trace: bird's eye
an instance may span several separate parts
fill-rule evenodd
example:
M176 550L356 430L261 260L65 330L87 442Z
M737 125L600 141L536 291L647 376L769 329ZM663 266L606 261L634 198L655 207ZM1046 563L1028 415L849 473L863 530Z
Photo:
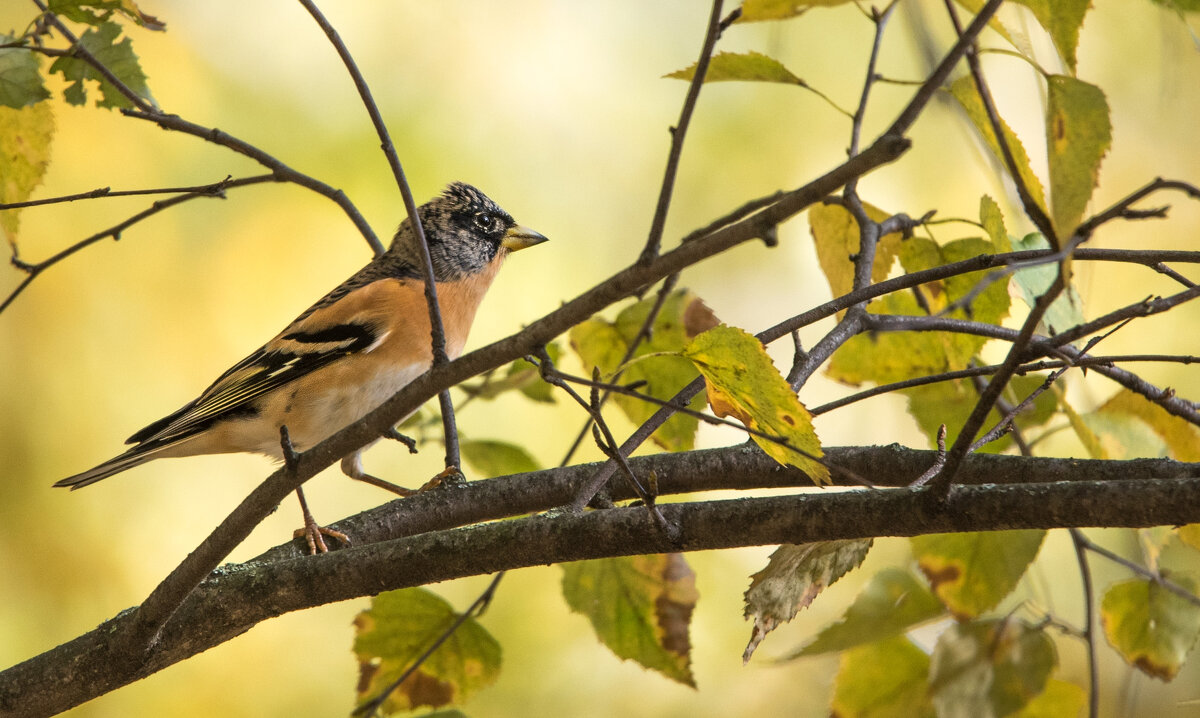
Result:
M494 215L487 213L481 213L474 216L474 224L480 229L485 231L492 230L494 223Z

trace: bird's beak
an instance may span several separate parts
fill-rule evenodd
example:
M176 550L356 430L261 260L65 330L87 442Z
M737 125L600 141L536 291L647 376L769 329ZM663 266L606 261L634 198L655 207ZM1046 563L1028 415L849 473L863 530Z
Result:
M547 237L533 230L523 226L518 225L511 228L507 231L502 242L502 246L513 252L539 244L548 241Z

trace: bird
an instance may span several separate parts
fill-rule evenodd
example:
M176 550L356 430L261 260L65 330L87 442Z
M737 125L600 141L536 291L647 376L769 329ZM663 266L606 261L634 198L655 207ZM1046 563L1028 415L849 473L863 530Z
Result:
M128 437L128 450L88 470L57 481L53 486L76 490L154 459L250 451L282 461L289 458L281 429L295 451L304 451L369 413L433 365L431 331L420 246L409 217L401 223L388 249L307 309L271 340L223 373L193 401ZM444 329L446 355L451 359L460 356L479 305L508 254L548 241L545 236L520 224L477 188L462 182L453 182L438 196L417 209L425 233ZM359 450L341 459L341 469L348 476L405 494L414 493L364 472ZM349 541L343 534L316 525L298 489L311 554L327 549L321 533Z

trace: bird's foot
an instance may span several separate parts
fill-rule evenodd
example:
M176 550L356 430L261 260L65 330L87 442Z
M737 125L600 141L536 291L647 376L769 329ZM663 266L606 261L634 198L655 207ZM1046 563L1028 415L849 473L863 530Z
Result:
M346 545L353 543L347 534L331 528L320 526L314 522L294 531L293 538L304 537L308 546L310 555L329 552L328 545L325 541L325 537L335 539Z
M304 526L294 532L293 538L304 537L309 548L309 555L315 555L319 553L328 553L330 549L324 537L335 539L348 546L352 543L348 535L344 533L331 528L321 526L316 522L308 508L302 489L298 487L296 491L302 511Z

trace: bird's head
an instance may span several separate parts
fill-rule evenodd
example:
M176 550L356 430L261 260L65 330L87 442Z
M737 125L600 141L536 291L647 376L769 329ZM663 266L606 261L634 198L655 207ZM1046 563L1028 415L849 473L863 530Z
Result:
M495 260L509 253L547 241L546 237L535 231L517 224L510 214L475 187L461 182L450 183L441 195L421 206L419 210L437 281L451 281L481 271ZM401 225L393 241L390 251L415 261L420 257L417 239L407 218Z

